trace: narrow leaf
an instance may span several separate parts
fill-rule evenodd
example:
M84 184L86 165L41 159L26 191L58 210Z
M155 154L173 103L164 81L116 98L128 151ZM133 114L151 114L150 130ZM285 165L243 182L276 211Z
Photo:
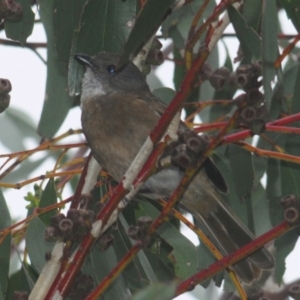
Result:
M160 300L167 300L172 299L175 294L176 283L174 282L172 283L165 284L161 283L155 283L140 291L133 296L132 300Z
M93 55L100 51L108 51L118 53L120 52L128 36L136 14L136 0L128 0L125 2L118 0L90 0L85 5L81 16L79 28L74 32L70 59L69 64L69 71L68 78L70 95L80 94L81 80L83 73L83 68L74 59L73 55L77 53L83 53Z
M299 1L297 0L281 0L279 1L285 10L288 16L291 20L293 23L293 24L298 32L300 31L300 18Z
M57 203L57 198L55 186L54 179L50 179L47 184L46 187L43 192L41 198L39 205L40 208L48 207L49 206ZM45 225L49 225L50 217L56 214L56 210L53 210L41 215L40 218L43 222Z
M241 201L245 197L250 196L254 178L254 173L251 153L239 147L230 144L227 148L227 154L230 162L230 166L232 171L233 178L235 185L235 189L238 196Z
M277 38L278 32L278 25L277 6L275 1L263 0L262 21L262 63L263 63L262 67L263 83L265 100L268 108L270 108L271 102L272 93L271 82L274 81L275 74L276 74L274 65L279 53Z
M163 0L165 1L157 0L148 0L140 12L136 20L133 28L123 49L119 65L121 67L126 64L128 60L134 57L142 47L158 29L162 22L166 16L175 0Z
M229 17L235 30L237 37L240 42L243 53L247 62L250 63L254 59L261 59L261 41L259 37L256 32L252 28L247 26L246 22L242 15L233 7L229 6L227 10L228 10Z
M35 217L29 224L26 233L26 246L30 259L35 270L40 273L45 264L46 260L45 261L45 256L47 252L51 251L55 243L53 242L45 242L45 231L46 227L39 217Z
M5 31L7 38L9 38L13 40L20 41L23 46L26 42L27 38L31 35L33 29L34 23L34 14L31 8L31 1L27 0L15 0L15 2L20 3L22 7L23 11L22 19L19 21L15 21L5 20L4 24L5 26Z
M1 241L0 248L0 281L1 291L3 296L6 294L8 285L9 267L10 258L11 244L11 234L8 234L2 242ZM11 219L9 211L4 197L2 193L2 190L0 188L0 216L1 214L0 223L0 230L2 230L10 226L11 224Z
M67 65L61 62L60 62L56 47L56 42L53 27L53 21L54 9L53 0L39 0L40 9L39 12L46 32L47 38L47 78L45 100L41 116L38 127L38 131L41 136L47 138L51 138L57 131L60 127L73 104L73 99L69 97L67 79Z

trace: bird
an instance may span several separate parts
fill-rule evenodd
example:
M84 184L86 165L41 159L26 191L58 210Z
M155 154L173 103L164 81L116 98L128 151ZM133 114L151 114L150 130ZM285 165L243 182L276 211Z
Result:
M144 75L130 60L121 70L117 68L120 57L117 53L102 51L92 56L80 53L75 55L75 59L86 68L82 81L81 98L81 115L82 129L93 156L100 165L105 168L116 181L120 182L135 157L153 128L157 125L159 119L166 109L165 104L151 92ZM220 172L211 159L207 158L202 167L186 190L180 202L180 206L193 215L196 223L203 227L216 242L219 249L223 255L229 254L250 242L256 237L238 218L224 200L222 194L226 189L226 184ZM153 199L161 198L168 199L179 183L184 173L177 165L171 165L159 171L147 179L138 193ZM271 253L264 247L233 266L241 281L250 284L260 277L262 270L271 270L274 266L274 259ZM188 130L182 122L180 127Z

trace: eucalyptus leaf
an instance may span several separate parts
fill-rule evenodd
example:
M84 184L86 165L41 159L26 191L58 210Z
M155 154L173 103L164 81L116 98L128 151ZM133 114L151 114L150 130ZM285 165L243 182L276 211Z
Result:
M230 20L234 28L238 39L239 39L244 56L247 62L249 63L253 60L257 60L261 58L261 41L259 37L256 32L252 28L247 25L245 20L241 14L233 7L229 6L227 10L229 15Z
M45 138L51 138L57 131L59 129L73 104L74 99L70 97L68 92L67 73L67 65L61 62L57 53L55 36L53 27L54 7L54 0L40 0L39 3L40 8L39 12L44 26L47 38L47 78L45 98L44 104L38 127L38 133Z
M300 17L299 4L298 0L281 0L279 1L285 10L288 16L291 20L293 23L293 24L297 30L298 31L300 31Z
M14 291L20 290L25 291L29 292L27 293L29 294L31 290L27 282L27 278L23 269L22 267L20 270L10 276L9 281L8 288L7 292L6 299L14 299L13 297Z
M247 208L244 201L241 201L238 196L236 192L236 187L234 179L230 165L230 158L228 154L227 148L226 146L226 150L225 150L223 155L218 154L218 155L214 154L213 159L221 173L222 173L225 179L228 186L229 192L228 194L223 195L224 200L228 203L231 208L242 222L246 225L248 223L248 219Z
M21 151L25 149L25 138L31 138L35 139L38 145L39 136L36 132L36 127L28 115L17 109L10 107L5 113L1 115L0 120L0 142L9 149L13 152ZM22 128L22 131L19 129Z
M274 89L273 96L271 103L270 112L270 116L272 119L277 117L280 111L291 110L292 105L293 101L293 97L295 86L297 76L300 64L296 63L291 67L286 69L281 77L279 77L280 81L279 80Z
M84 4L88 1L84 0L76 0L78 1L68 0L62 1L58 0L54 0L54 14L53 18L54 33L56 41L56 47L57 51L60 61L64 62L68 64L70 58L73 36L74 31L79 29L80 23L80 18L83 11Z
M253 167L252 156L250 152L243 149L237 146L233 145L228 145L227 149L227 153L229 160L234 182L237 195L242 202L246 196L250 196L254 178L254 172Z
M256 31L258 31L260 22L261 20L262 9L263 1L259 1L245 0L243 7L243 16L248 26L253 28Z
M275 277L276 281L279 285L282 284L282 278L286 270L285 263L286 258L294 248L297 241L298 241L299 237L299 232L297 228L293 230L280 237L275 240L276 253L275 257L276 261L275 270Z
M176 283L174 282L172 283L165 283L167 284L159 283L155 283L140 291L133 296L131 300L167 300L172 299L175 294Z
M142 264L138 256L133 258L133 259L126 268L123 273L125 279L127 284L131 291L135 291L140 289L144 287L151 282L151 277L147 273ZM127 233L126 228L123 227L122 222L118 221L118 229L114 233L114 242L112 246L117 256L118 260L122 259L124 255L128 252L132 245ZM128 211L129 211L133 208L128 206L125 210L124 214L128 215Z
M85 3L81 16L79 26L74 32L69 63L69 67L68 82L70 95L75 95L80 93L81 84L81 80L83 73L83 68L74 59L74 54L79 53L83 53L93 55L100 51L108 51L116 53L120 52L128 36L136 14L136 0L128 0L125 2L118 0L92 0Z
M156 33L163 20L167 15L170 10L171 6L176 0L163 0L165 1L157 0L148 0L143 7L136 19L134 25L126 42L123 49L119 63L120 68L126 64L128 60L133 58L147 41L149 40L152 35Z
M34 24L34 20L35 16L31 8L31 1L27 0L15 0L16 3L18 3L22 6L22 10L23 12L21 20L17 21L5 20L4 25L5 23L5 31L7 38L18 41L23 45L25 44L27 39L32 33Z
M275 62L279 54L278 44L277 40L278 32L278 26L277 7L275 1L263 1L262 27L262 71L264 92L265 100L268 109L271 105L272 93L271 83L274 79L276 73L275 66Z
M166 105L168 105L174 97L176 93L175 91L169 88L168 88L162 87L164 88L159 88L154 90L153 93L156 96Z
M197 250L195 246L184 236L179 232L179 230L169 223L164 223L157 229L157 234L168 244L174 249L170 252L168 256L170 261L174 266L176 276L182 279L185 279L194 274L197 270L198 261L197 254ZM147 201L140 201L140 205L139 210L136 210L136 214L137 218L141 216L150 216L154 219L158 216L159 212L153 205Z
M0 276L0 281L1 291L3 296L6 294L8 286L9 265L11 248L11 233L8 233L6 237L3 240L0 245L0 271L1 269ZM0 230L3 230L7 228L11 225L11 219L9 211L4 197L1 188L0 190L0 211L1 215L0 222Z
M45 242L45 233L46 227L39 217L34 217L29 224L27 228L26 235L26 246L30 259L35 270L39 273L41 272L46 262L45 256L47 252L51 252L54 246L55 242Z
M49 179L49 180L42 194L39 205L39 208L44 208L57 203L57 197L56 192L54 179ZM48 212L41 215L40 218L46 226L48 226L50 222L50 218L56 214L57 212L57 210L55 209L53 210Z
M109 247L106 251L100 252L95 246L91 253L91 263L93 267L95 275L97 279L97 284L99 284L107 275L118 263L117 257L114 251L113 247ZM108 287L103 296L108 299L122 299L126 296L126 292L127 288L125 280L122 274Z

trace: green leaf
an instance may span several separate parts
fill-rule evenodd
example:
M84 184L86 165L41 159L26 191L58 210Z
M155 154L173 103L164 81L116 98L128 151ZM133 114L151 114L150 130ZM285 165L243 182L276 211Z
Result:
M5 23L5 30L7 38L14 40L20 41L23 46L26 42L27 38L31 35L33 29L34 23L34 18L35 16L31 8L31 1L29 0L16 0L14 1L20 4L21 4L23 11L22 19L19 21L15 21L5 20L4 25Z
M170 31L174 30L176 28L182 17L188 13L190 9L190 6L186 5L184 5L179 9L175 10L171 15L166 18L162 24L161 28L162 32L164 38L168 38L169 36Z
M109 247L105 252L101 252L94 247L91 254L91 264L94 269L94 273L97 280L98 285L107 275L118 263L117 257L113 247ZM104 294L104 297L108 299L122 299L126 292L127 286L122 273L121 273L113 282L108 288Z
M126 280L127 284L133 292L134 291L140 289L144 287L152 281L152 273L154 274L153 269L152 271L147 269L145 270L143 263L137 255L132 261L126 268L123 273ZM114 237L114 242L112 246L117 256L118 260L122 259L127 252L128 252L132 245L132 243L129 238L127 232L128 226L124 227L123 222L118 221L118 228L114 233L113 231ZM134 208L131 206L127 206L125 210L124 210L122 214L127 216L133 214Z
M55 242L46 242L44 236L45 238L45 233L46 227L39 217L35 217L29 224L26 233L26 247L32 264L35 270L39 273L41 272L46 262L45 258L45 254L53 249Z
M240 200L240 201L244 200L244 197L250 196L254 178L254 173L252 160L252 156L250 152L245 150L240 147L233 145L228 145L227 149L227 153L229 160L235 186L236 193Z
M32 290L39 276L39 275L36 271L31 265L27 263L25 265L23 262L23 270L26 277L27 282L30 288L30 290Z
M259 27L261 19L261 14L263 1L259 1L245 0L243 6L243 17L245 18L246 24L250 27L252 27L256 32L259 28Z
M163 36L172 38L177 49L180 50L184 48L188 35L192 21L195 15L203 4L203 0L194 0L194 1L175 10L162 24L162 28ZM207 19L212 13L214 9L215 5L215 1L210 1L207 6L198 25L200 25L202 19ZM200 45L203 41L205 36L202 35L199 42L197 42L195 46L194 50L195 54Z
M164 87L162 88L160 88L153 90L153 94L158 97L161 101L165 103L165 105L167 105L171 102L174 97L176 93L173 89Z
M283 161L280 161L281 169L281 184L282 196L287 196L285 195L293 194L297 197L300 197L300 188L298 182L299 184L300 176L300 166L297 164L295 164ZM296 140L299 142L299 138ZM298 144L299 147L299 143Z
M205 81L202 85L201 83L200 89L199 96L194 98L194 101L208 101L215 98L214 96L216 92L215 90L208 81ZM218 47L215 47L211 53L210 54L206 62L210 65L213 71L214 70L220 67L219 56L219 52ZM214 117L214 108L212 111L212 107L208 107L208 108L203 109L200 113L201 120L205 123L213 121L216 121L211 119Z
M294 82L298 84L294 84L294 90L292 96L293 97L291 111L292 115L294 113L299 113L300 111L300 105L299 101L300 97L300 83L299 85L300 79L300 67L298 64L298 68L297 73L295 77Z
M198 267L200 271L201 270L207 267L216 262L216 258L214 256L211 252L206 245L200 242L199 247L198 245L197 249L199 261ZM211 278L209 278L200 283L202 287L206 288L209 286ZM224 271L221 272L216 275L217 276L223 276L224 272Z
M73 104L73 99L69 96L67 78L67 64L60 62L56 47L56 43L53 26L54 9L53 0L39 0L40 9L39 12L46 32L47 40L47 77L45 101L38 127L38 131L41 136L45 138L51 138L57 131L59 129Z
M237 37L240 42L245 58L248 63L255 59L257 60L261 58L261 41L259 37L256 32L252 28L247 26L246 22L242 15L233 7L229 6L227 10L229 15L230 20L235 30Z
M25 139L29 137L34 139L38 142L39 137L36 131L36 127L31 120L28 115L19 110L10 107L5 113L1 115L0 122L0 139L3 144L13 152L20 151L26 149L25 144ZM15 138L10 138L13 136Z
M155 273L146 256L145 255L144 251L139 251L138 255L137 253L137 258L138 258L141 265L142 266L145 273L150 280L152 282L157 280ZM120 221L126 231L127 232L128 232L129 226L124 217L122 216L120 216ZM135 241L131 239L130 240L131 244L134 245L135 243Z
M11 245L11 234L9 233L1 243L0 246L0 283L2 295L5 295L7 291L8 284L9 266L10 259ZM11 224L11 219L9 211L4 197L1 188L0 190L0 216L1 214L0 223L0 230L2 230L10 226Z
M176 285L175 281L171 283L165 283L167 284L159 283L155 283L149 286L135 294L132 298L132 300L168 300L173 298L175 294Z
M163 0L165 1L157 0L148 0L138 15L133 27L123 49L119 63L120 68L121 67L128 62L127 61L135 56L142 47L150 38L150 37L156 33L163 20L166 16L175 0Z
M267 184L266 188L267 196L269 200L270 212L271 221L273 226L277 225L278 223L282 221L283 218L282 213L282 208L279 203L282 196L281 185L280 161L273 159L269 158L271 159L268 159L267 172L266 170L267 178Z
M268 108L270 108L271 104L272 92L271 83L274 79L276 73L275 70L274 64L279 54L278 44L277 40L278 32L278 25L277 6L275 1L263 1L262 22L262 67L263 83L265 100Z
M168 223L164 223L158 228L157 233L165 242L173 248L173 251L169 253L168 257L170 261L174 266L176 276L182 279L185 279L197 272L198 261L197 254L197 249L187 238L182 235L178 229L173 226L170 222L166 222ZM154 219L159 215L159 211L148 201L140 201L139 209L136 210L136 218L143 216L150 216Z
M295 89L299 89L298 84L296 88L295 84L298 77L298 73L300 69L300 64L296 63L291 67L285 70L282 76L276 86L274 90L273 97L271 101L270 114L271 119L276 118L281 111L291 110L293 105L295 105L294 100L293 102L295 92L297 93L299 92Z
M43 208L57 203L57 196L55 186L54 179L49 179L49 180L42 194L41 199L39 204L39 208ZM44 214L40 215L40 218L46 226L49 225L50 219L51 217L57 213L57 210L55 209L53 210L48 212Z
M184 62L182 57L177 47L174 47L173 52L175 62L176 61L180 61L183 63L176 63L175 65L173 79L174 85L176 90L178 90L180 87L181 83L184 78L185 74L185 68L183 62ZM174 38L173 39L174 41ZM177 43L176 44L177 46Z
M254 187L254 188L252 192L252 203L253 211L254 227L256 236L258 236L266 232L272 228L272 225L270 220L270 216L269 206L265 189L264 188L260 182Z
M54 0L54 19L53 23L54 29L54 33L56 40L56 47L59 58L62 62L68 63L70 58L72 42L74 31L79 28L80 17L82 13L84 4L88 1L84 0L79 0L75 1L71 0L63 0L65 1L58 0Z
M18 290L28 291L26 292L30 293L31 290L28 284L26 275L23 268L17 271L17 272L10 276L9 280L7 293L6 298L7 299L14 299L13 296L14 292Z
M91 55L103 50L118 53L120 52L128 36L131 29L131 25L134 21L136 10L136 0L128 0L125 2L118 0L89 0L85 5L81 16L79 28L74 32L70 59L69 64L69 71L68 78L70 95L74 95L80 92L81 84L81 80L83 73L83 68L74 60L73 55L77 53L85 53Z
M229 157L227 150L227 146L224 150L223 148L224 154L218 153L218 155L215 154L212 156L213 160L222 174L225 179L228 186L229 192L228 194L223 195L223 197L226 201L230 207L244 224L248 224L248 215L247 208L245 204L245 201L240 201L239 197L237 196L236 189L235 181L230 166L230 155Z
M297 0L281 0L279 1L285 10L287 15L291 20L293 23L293 24L298 32L300 31L300 18L299 1Z
M276 239L274 245L276 247L275 262L276 260L275 269L275 276L276 282L280 285L282 282L282 278L285 272L286 267L285 266L285 260L288 255L292 252L299 237L299 229L298 232L296 227L295 229Z

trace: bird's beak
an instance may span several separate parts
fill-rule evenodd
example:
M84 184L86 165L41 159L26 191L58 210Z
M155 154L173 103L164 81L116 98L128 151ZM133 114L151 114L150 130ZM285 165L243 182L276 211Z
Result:
M74 57L77 61L78 62L82 65L87 66L92 68L93 65L91 57L89 55L83 54L77 53L79 54L75 54Z

